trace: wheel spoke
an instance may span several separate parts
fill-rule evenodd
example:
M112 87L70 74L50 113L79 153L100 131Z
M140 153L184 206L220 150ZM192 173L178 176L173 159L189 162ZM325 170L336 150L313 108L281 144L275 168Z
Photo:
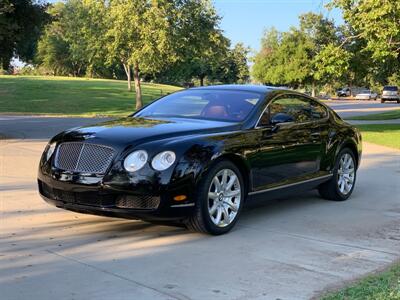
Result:
M215 186L216 189L215 192L220 192L222 189L221 184L217 176L215 176L213 180L213 182Z
M236 175L231 175L229 181L226 186L225 188L225 192L226 191L232 190L231 189L233 185L237 179Z
M238 211L238 207L236 203L235 203L230 200L228 200L224 202L224 205L228 206L232 211L236 212Z
M215 192L209 192L208 195L209 199L213 199L214 200L218 198L218 194Z
M343 179L341 183L339 186L341 193L344 193L344 187L345 183Z
M222 215L222 209L223 208L219 207L218 206L217 215L215 218L215 224L218 224L216 225L220 224Z
M224 219L224 223L225 225L229 225L230 223L230 216L228 210L224 205L222 209Z
M225 192L225 196L230 198L235 197L241 194L239 193L242 191L238 190L233 190L235 191L230 191L226 193Z
M228 171L226 168L223 172L222 181L221 180L222 189L224 189L225 191L226 187L228 178Z
M215 200L211 208L209 208L209 212L211 216L214 215L214 214L216 211L218 207L218 205L216 201Z

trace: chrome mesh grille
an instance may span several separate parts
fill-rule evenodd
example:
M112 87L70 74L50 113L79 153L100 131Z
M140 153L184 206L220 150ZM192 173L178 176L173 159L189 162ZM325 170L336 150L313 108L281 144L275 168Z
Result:
M105 173L107 169L110 165L114 156L114 150L111 148L106 146L86 143L78 142L67 142L59 145L57 151L55 159L55 166L60 169L69 171L85 173L92 173L101 174Z
M155 196L151 195L124 195L126 196L119 197L116 202L116 206L120 208L144 209L157 209L160 203L160 197Z

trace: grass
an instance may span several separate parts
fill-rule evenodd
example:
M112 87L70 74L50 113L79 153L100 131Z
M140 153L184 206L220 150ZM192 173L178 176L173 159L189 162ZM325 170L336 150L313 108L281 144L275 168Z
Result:
M352 120L385 120L400 119L400 109L399 109L391 111L382 113L368 115L360 116L356 116L347 118L347 119Z
M390 269L379 274L369 276L352 285L341 290L327 295L321 298L321 300L400 300L400 264L398 263L390 268Z
M370 124L366 125L359 125L355 126L361 130L363 141L364 141L381 145L398 149L400 149L400 124Z
M116 80L91 79L81 78L59 77L25 76L16 76L0 75L0 113L42 114L76 116L121 116L126 115L134 111L135 107L135 93L127 91L127 82ZM143 100L145 104L161 96L179 89L178 87L166 85L143 83L142 88Z

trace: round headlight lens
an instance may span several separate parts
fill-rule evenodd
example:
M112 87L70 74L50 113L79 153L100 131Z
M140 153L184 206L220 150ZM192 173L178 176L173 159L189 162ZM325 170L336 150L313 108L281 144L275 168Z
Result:
M126 157L124 161L124 167L127 171L132 172L134 172L140 170L145 164L147 162L148 156L147 152L143 150L139 150L133 152Z
M46 154L46 159L47 161L50 160L50 159L54 152L56 145L56 143L50 143L52 144L48 144Z
M165 152L161 152L154 157L152 161L152 166L155 170L162 171L167 169L175 162L176 156L174 152L170 151L163 151Z

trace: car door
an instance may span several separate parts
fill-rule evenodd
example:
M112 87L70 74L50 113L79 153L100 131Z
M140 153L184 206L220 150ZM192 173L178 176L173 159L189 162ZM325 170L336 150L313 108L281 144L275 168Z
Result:
M271 101L264 113L261 117L256 128L259 146L258 150L251 161L252 167L253 185L254 191L261 190L280 185L293 183L299 181L311 178L318 173L322 147L321 131L319 123L313 120L313 111L310 99L296 94L285 94Z

